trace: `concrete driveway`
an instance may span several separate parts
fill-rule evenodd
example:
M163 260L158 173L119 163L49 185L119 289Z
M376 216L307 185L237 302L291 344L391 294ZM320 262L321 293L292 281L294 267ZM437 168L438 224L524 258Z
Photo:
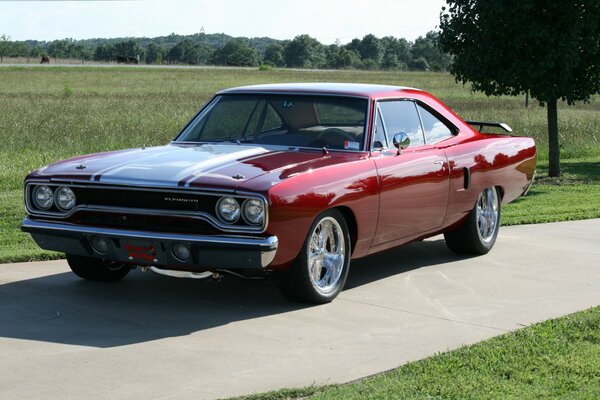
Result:
M347 289L331 304L312 307L286 302L270 281L245 281L232 277L220 282L179 280L136 271L119 284L100 284L82 281L69 272L65 261L25 263L0 265L0 394L1 399L46 398L79 399L186 399L219 398L280 388L349 381L462 345L472 343L534 323L600 304L600 219L584 221L502 228L495 249L485 257L459 258L448 251L440 237L353 262Z

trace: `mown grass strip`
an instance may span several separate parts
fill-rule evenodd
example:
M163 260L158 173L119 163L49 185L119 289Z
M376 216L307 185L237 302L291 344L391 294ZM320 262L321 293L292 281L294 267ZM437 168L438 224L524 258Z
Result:
M574 314L541 323L469 346L404 365L394 370L373 376L350 384L285 390L236 398L240 400L284 400L309 399L313 400L416 399L431 400L478 399L573 399L590 400L600 398L600 306Z

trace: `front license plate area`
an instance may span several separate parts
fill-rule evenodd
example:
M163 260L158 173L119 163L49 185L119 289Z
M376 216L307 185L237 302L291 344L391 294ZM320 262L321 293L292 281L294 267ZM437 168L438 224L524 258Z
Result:
M160 243L147 241L129 240L124 240L121 244L122 255L124 259L130 262L143 265L147 265L164 264L164 252Z

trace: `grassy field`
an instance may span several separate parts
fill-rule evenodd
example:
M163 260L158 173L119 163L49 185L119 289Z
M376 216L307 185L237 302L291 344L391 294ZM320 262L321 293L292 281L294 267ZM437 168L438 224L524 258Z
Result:
M326 81L378 83L418 87L433 93L465 118L508 122L517 134L533 136L536 140L542 173L547 151L545 109L534 104L525 110L523 98L488 98L483 95L470 93L469 88L456 83L449 74L405 72L317 71L206 68L188 69L73 67L2 67L0 71L0 136L3 142L0 151L0 262L57 257L57 255L39 250L17 228L24 213L22 206L22 181L27 172L54 161L79 154L146 145L164 144L174 137L191 116L218 90L239 85L280 82ZM595 96L590 103L559 107L559 125L567 177L559 181L543 179L531 191L532 196L523 199L505 209L504 224L600 217L600 184L598 180L600 161L600 96Z
M576 314L538 324L476 344L407 364L397 369L345 385L292 389L239 398L246 400L315 400L342 399L346 400L387 399L453 400L458 399L600 399L600 306Z

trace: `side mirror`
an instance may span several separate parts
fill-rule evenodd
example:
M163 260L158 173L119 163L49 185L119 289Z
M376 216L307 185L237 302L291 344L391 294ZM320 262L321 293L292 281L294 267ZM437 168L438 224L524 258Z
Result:
M410 139L406 133L402 132L395 134L393 138L393 144L398 150L397 155L399 155L401 151L402 150L406 149L410 144Z

